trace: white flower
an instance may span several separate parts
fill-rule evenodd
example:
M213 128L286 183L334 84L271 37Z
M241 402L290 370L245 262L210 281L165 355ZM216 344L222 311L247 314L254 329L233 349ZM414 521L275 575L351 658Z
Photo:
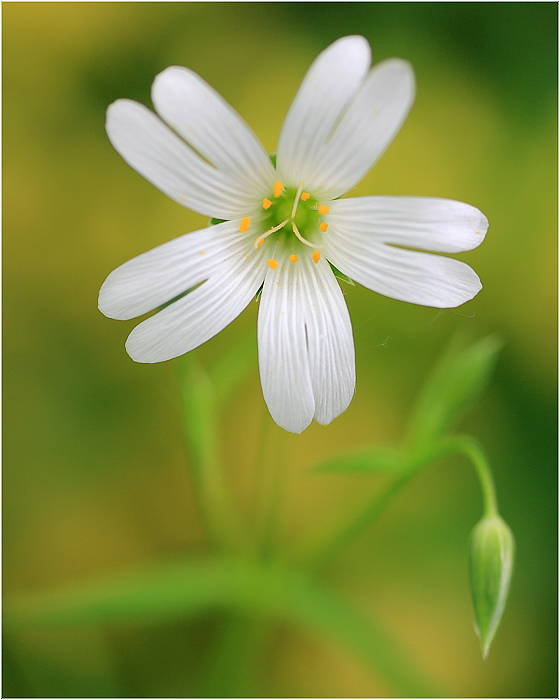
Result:
M100 290L99 308L106 316L125 320L164 307L133 329L125 346L135 361L153 363L177 357L206 342L237 317L262 286L258 318L259 369L265 401L275 422L290 432L301 433L313 420L326 425L347 408L355 390L355 362L351 323L343 295L329 263L357 282L381 294L404 301L441 308L458 306L476 295L482 286L472 268L457 260L409 249L454 253L473 249L482 242L489 222L479 210L465 203L435 198L383 196L337 199L357 184L384 152L404 121L415 97L412 66L400 59L388 59L370 70L370 46L362 36L341 37L318 56L308 71L281 129L275 166L246 123L207 83L189 69L172 66L157 75L151 90L155 113L135 101L119 99L108 108L106 128L110 141L126 162L173 200L199 213L223 221L180 237L128 261L110 274Z

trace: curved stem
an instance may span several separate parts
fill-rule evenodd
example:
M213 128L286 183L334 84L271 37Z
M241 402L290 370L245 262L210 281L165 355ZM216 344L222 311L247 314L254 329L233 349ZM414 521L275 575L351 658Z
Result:
M464 435L457 435L451 437L448 442L451 452L460 452L470 460L477 474L482 492L485 517L492 517L498 515L498 507L495 487L492 475L486 454L481 444L474 438Z

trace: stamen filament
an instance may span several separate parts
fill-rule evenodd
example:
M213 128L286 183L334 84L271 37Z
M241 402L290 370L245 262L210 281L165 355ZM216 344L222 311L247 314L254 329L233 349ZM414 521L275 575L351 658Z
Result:
M291 216L292 220L295 217L300 198L303 191L304 183L300 181L299 185L294 201L294 202L292 209Z
M314 249L318 248L322 248L322 245L318 244L311 243L305 240L301 235L294 221L292 224L293 231L296 236L300 242L309 247Z
M289 219L287 219L278 225L270 229L256 239L254 243L254 248L256 249L261 245L265 238L279 230L287 223L288 223Z

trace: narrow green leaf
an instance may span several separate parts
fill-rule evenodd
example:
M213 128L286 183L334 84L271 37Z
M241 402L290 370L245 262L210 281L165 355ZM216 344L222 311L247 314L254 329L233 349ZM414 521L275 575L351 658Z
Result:
M299 571L238 560L214 559L162 565L73 588L62 588L54 592L31 595L6 596L4 603L4 630L6 634L27 628L54 628L85 625L126 624L148 625L200 614L210 609L222 609L252 615L258 614L279 619L339 644L358 656L373 669L381 673L392 685L396 694L406 697L428 697L441 696L409 662L406 654L372 617L356 609L347 601L315 579Z
M462 415L475 401L485 388L494 369L498 355L503 345L499 337L493 334L482 339L460 352L446 355L437 365L425 385L416 404L410 424L408 439L411 444L424 444L432 442L447 432Z
M318 463L312 467L313 471L340 473L399 474L407 471L410 467L406 452L401 448L391 445L380 446L329 458Z
M505 522L498 516L483 518L474 529L471 535L470 550L470 580L476 623L476 630L481 642L483 658L487 657L489 649L502 617L507 600L513 568L515 544L511 531Z

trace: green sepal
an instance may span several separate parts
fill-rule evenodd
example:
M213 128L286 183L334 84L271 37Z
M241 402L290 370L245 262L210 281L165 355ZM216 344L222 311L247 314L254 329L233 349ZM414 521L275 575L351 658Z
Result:
M195 289L203 283L199 283L183 292L178 295L170 300L166 302L159 307L158 308L158 312L164 309L168 306L195 290Z
M274 168L276 169L276 162L277 156L276 152L273 152L269 154L269 157L272 163Z
M487 657L489 649L502 617L508 596L514 561L515 545L513 534L501 517L496 515L482 519L473 530L470 541L470 584L476 621L475 628L480 639L483 658Z
M208 226L215 225L226 222L228 220L224 220L216 218L210 218L208 221Z
M336 278L345 282L351 285L351 286L355 286L355 285L354 281L339 270L329 261L329 264Z

